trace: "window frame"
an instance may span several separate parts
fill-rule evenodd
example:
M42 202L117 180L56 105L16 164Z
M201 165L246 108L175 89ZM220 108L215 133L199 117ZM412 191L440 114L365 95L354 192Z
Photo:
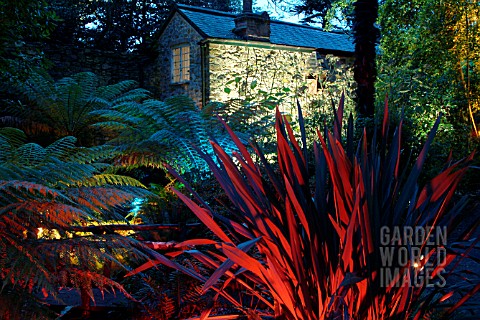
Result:
M191 55L191 51L190 44L184 43L171 47L171 84L179 84L188 83L190 80ZM178 68L176 64L177 63L176 59L178 56Z

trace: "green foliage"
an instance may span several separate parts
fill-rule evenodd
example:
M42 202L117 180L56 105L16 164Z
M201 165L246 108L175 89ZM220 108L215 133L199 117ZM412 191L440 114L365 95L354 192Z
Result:
M46 2L42 0L38 1L22 0L15 1L11 0L0 0L0 44L0 77L2 90L5 90L5 84L10 82L17 78L25 76L32 68L37 66L43 61L42 53L33 46L26 45L30 42L42 41L49 37L57 21L56 15L46 7Z
M121 291L128 295L120 284L103 275L103 268L110 264L120 270L124 267L122 259L126 256L145 259L145 255L135 248L140 245L135 241L117 234L99 235L73 232L70 227L104 223L110 220L124 220L121 207L136 198L151 195L140 182L127 177L105 173L111 165L97 161L103 160L100 154L111 155L113 151L75 147L76 139L70 136L65 137L44 148L37 144L27 142L25 134L18 129L8 128L0 128L0 278L3 282L0 298L3 302L4 295L40 292L44 295L50 294L55 296L58 287L73 287L83 289L93 300L92 287ZM14 309L2 310L14 314ZM23 306L16 311L24 312Z
M351 16L353 12L353 0L301 0L299 5L295 5L293 11L298 14L305 14L303 21L309 23L319 23L325 30L338 29L345 29L351 26ZM274 0L274 2L282 3L282 0Z
M194 174L196 178L200 178L210 170L197 151L213 154L213 150L208 139L213 138L229 152L237 149L218 121L209 114L199 110L191 98L184 96L178 96L168 99L164 102L149 99L142 102L130 101L119 103L109 109L96 110L94 114L100 116L103 121L96 123L94 127L117 131L119 135L109 142L117 146L125 156L118 158L117 165L130 169L141 166L160 167L167 163L174 167L181 172Z
M219 116L226 120L229 125L245 140L254 139L260 143L266 150L274 139L274 133L271 129L274 122L274 110L276 106L282 105L282 109L286 109L293 93L290 88L283 86L278 86L277 78L261 78L262 72L255 71L256 76L260 78L249 82L249 79L239 74L228 74L226 79L231 79L225 83L224 92L230 96L229 100L223 103L215 102L211 102L204 107L202 111L207 114L214 116ZM237 97L235 97L232 91L236 93Z
M478 5L474 1L450 0L441 2L426 0L404 1L388 1L382 3L379 20L382 31L379 80L377 84L378 95L383 98L388 93L391 110L398 115L404 111L406 135L410 140L406 143L417 155L420 150L418 142L428 127L432 125L439 113L444 113L445 119L441 126L436 154L441 154L445 159L452 148L455 153L465 155L472 150L469 130L474 132L477 119L480 82L478 80L480 60L478 54L479 33L478 24L472 22L479 17Z
M245 148L239 143L240 152L231 158L218 145L214 145L219 165L206 155L212 170L231 202L233 218L220 215L185 182L187 190L194 200L179 192L175 192L215 235L212 240L202 239L185 241L177 246L194 245L208 245L205 250L191 249L186 252L212 270L209 278L160 255L156 256L155 264L164 264L205 282L203 290L213 290L236 305L244 305L228 293L228 286L235 283L264 304L270 316L292 319L420 319L434 307L443 307L442 301L450 299L453 291L465 297L446 308L446 315L450 314L478 291L478 280L460 284L447 282L461 272L457 269L454 274L438 273L458 256L466 258L465 252L476 245L476 241L459 250L460 243L442 243L428 249L437 259L421 257L414 249L426 249L428 237L417 244L406 246L393 240L387 242L396 252L389 264L381 259L385 241L381 236L381 228L422 228L444 226L450 232L462 218L461 213L465 201L460 201L448 212L447 207L461 178L473 156L456 163L451 162L434 178L422 188L417 183L440 121L437 120L425 143L424 147L411 170L407 170L401 162L401 127L394 129L392 140L387 140L390 130L387 107L382 125L378 127L369 147L365 135L354 153L350 121L345 149L341 140L342 103L332 133L318 134L319 142L314 145L314 167L308 165L306 139L301 118L302 145L295 138L292 128L278 112L276 120L278 169L272 167L259 149L254 149L262 165L254 162ZM428 288L428 280L412 285L413 277L421 277L423 268L436 272L429 284L446 279L447 287ZM399 267L399 278L385 279L385 269L395 270ZM401 247L407 250L408 262L402 265L399 251ZM459 239L466 240L478 224L466 230ZM130 276L149 268L150 263L131 271ZM442 248L447 250L445 256L439 258Z
M320 90L315 100L302 108L308 144L311 145L317 136L316 129L324 126L332 127L335 119L333 111L334 106L333 101L338 101L344 97L344 114L351 115L356 119L355 102L354 103L355 94L354 90L356 85L353 79L353 71L350 65L346 68L340 58L331 55L327 55L320 61L322 68L322 72L319 77ZM343 119L343 127L347 126L347 118Z
M46 139L56 139L67 136L74 136L78 138L81 145L90 145L101 142L102 138L108 132L104 131L92 131L92 125L100 120L94 112L99 109L103 110L112 108L112 106L124 103L141 101L149 97L149 92L145 90L136 88L137 84L133 81L122 81L112 85L100 86L98 77L94 73L85 72L61 79L55 82L46 75L36 72L32 72L27 80L16 87L21 97L22 103L12 103L7 110L7 115L2 118L3 122L11 124L18 123L28 133L33 136L38 135Z

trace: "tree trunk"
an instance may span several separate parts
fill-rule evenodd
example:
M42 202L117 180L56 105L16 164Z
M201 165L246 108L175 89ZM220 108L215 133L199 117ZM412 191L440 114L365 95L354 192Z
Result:
M376 45L379 39L379 31L375 24L378 16L378 0L357 0L354 4L354 13L353 32L355 47L354 77L357 84L356 98L357 106L357 111L359 116L368 117L373 117L375 108L374 106L375 94L374 84L376 79Z

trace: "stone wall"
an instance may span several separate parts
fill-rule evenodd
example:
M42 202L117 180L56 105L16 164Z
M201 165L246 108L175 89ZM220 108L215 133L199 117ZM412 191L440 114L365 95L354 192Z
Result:
M232 99L247 99L255 102L270 101L274 104L280 104L281 111L295 115L297 97L303 107L315 101L321 99L337 98L342 90L346 90L348 96L352 90L353 78L345 59L322 56L313 51L303 51L277 47L267 48L216 43L210 43L208 59L209 71L209 79L208 101L226 101Z
M200 105L202 100L202 77L201 54L201 49L199 42L203 39L200 35L194 28L190 26L180 14L176 13L168 25L163 32L159 40L158 53L158 57L155 63L154 69L149 80L151 87L155 88L155 92L158 92L158 96L161 100L174 95L188 95ZM172 59L171 48L182 44L190 44L190 81L179 84L174 84L171 79Z

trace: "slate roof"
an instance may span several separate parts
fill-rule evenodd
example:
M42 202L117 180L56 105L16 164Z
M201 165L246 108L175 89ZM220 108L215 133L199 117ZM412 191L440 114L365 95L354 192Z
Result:
M354 45L351 38L345 34L326 32L318 28L291 23L274 20L271 20L270 25L271 29L270 42L273 44L316 49L334 52L343 52L349 54L353 54L354 50ZM235 28L234 20L236 15L220 11L203 8L184 5L177 5L178 9L182 15L194 25L199 33L206 38L222 39L227 40L243 40L231 31Z

